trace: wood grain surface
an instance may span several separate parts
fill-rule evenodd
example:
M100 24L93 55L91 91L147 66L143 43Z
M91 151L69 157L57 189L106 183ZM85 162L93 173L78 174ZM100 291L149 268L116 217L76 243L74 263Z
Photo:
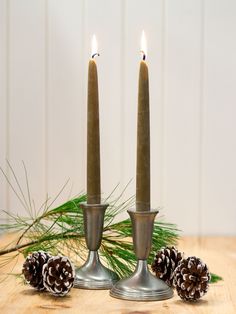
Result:
M210 286L209 292L198 302L194 304L189 304L180 300L176 293L172 299L164 301L150 302L139 302L125 301L111 298L108 291L99 291L72 289L71 293L67 296L63 298L52 296L44 292L40 293L33 289L18 282L14 276L10 276L0 284L0 314L44 313L42 314L51 313L92 313L113 314L117 313L126 314L179 313L183 314L188 313L199 313L230 314L236 313L236 237L207 237L203 238L191 237L185 237L179 241L179 249L183 250L186 256L195 255L202 258L208 264L210 271L222 276L224 280ZM21 270L23 259L20 257L13 271L15 273ZM9 242L9 236L1 236L1 246ZM3 270L7 272L11 270L12 266L10 264Z

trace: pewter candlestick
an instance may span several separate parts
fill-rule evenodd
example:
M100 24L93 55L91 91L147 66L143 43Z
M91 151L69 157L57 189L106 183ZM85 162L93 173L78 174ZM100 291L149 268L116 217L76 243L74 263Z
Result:
M85 237L87 246L89 250L87 261L85 263L82 267L76 269L76 273L74 286L75 288L90 289L110 289L112 286L119 278L118 275L101 264L99 257L98 250L101 244L102 238L104 218L105 212L109 204L92 204L82 203L81 206L83 210L84 225L85 231Z
M152 238L154 222L155 217L158 211L143 211L127 210L131 218L133 233L133 241L135 254L137 258L137 264L134 273L129 277L121 280L116 283L110 291L110 295L115 298L138 301L147 301L162 300L170 298L173 296L173 290L164 282L151 274L148 268L147 261L150 251L152 243Z
M101 193L100 170L100 143L99 120L99 108L98 85L97 67L94 58L98 54L97 47L96 37L93 35L92 46L91 60L89 61L88 78L87 127L87 203L82 203L81 206L83 213L85 236L86 243L89 250L88 258L84 265L80 268L76 269L76 274L74 286L78 288L91 289L110 289L113 283L119 279L116 274L101 264L99 257L98 250L101 244L102 238L104 219L105 211L109 204L101 204Z
M146 301L167 299L173 296L173 291L168 285L150 273L148 268L147 261L151 248L154 222L155 217L158 211L150 211L150 136L149 101L149 89L148 68L145 61L146 57L146 39L143 31L141 42L141 51L143 55L143 59L140 64L139 81L138 106L137 155L136 186L136 206L135 210L129 210L128 212L131 218L133 233L134 252L137 258L137 265L133 274L129 277L120 281L114 285L110 292L111 296L116 298L139 301Z

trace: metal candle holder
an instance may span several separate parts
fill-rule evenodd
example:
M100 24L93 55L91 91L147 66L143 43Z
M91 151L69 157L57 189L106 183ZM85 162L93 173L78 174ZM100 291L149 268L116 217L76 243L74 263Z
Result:
M119 278L118 275L101 264L99 257L98 250L101 244L102 238L104 218L105 212L109 204L93 204L81 203L81 207L83 210L83 214L86 244L89 250L87 261L85 263L82 267L76 269L76 273L74 287L78 288L87 289L110 289L112 286Z
M164 282L151 274L149 270L148 271L147 259L149 255L152 243L152 238L154 222L155 217L158 211L143 211L127 210L131 218L133 233L133 241L135 254L137 258L137 264L134 273L129 277L121 280L116 283L110 291L110 295L115 298L139 301L147 301L162 300L170 298L173 296L173 290Z

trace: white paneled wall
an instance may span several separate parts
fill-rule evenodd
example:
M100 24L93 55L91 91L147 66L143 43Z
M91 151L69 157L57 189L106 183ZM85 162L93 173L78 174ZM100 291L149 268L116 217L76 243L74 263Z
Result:
M137 91L140 33L145 28L148 44L148 59L150 78L152 187L152 207L160 207L167 220L178 224L185 234L236 234L236 30L236 2L232 0L99 0L0 0L0 165L10 175L5 159L9 160L21 181L25 186L22 159L26 165L30 182L31 193L38 208L45 199L47 193L53 198L69 177L70 182L57 201L59 203L84 190L85 186L86 138L86 106L87 66L90 50L90 38L94 32L98 38L100 56L97 60L99 74L100 96L102 182L104 195L108 195L116 184L120 183L117 196L130 179L135 178ZM13 212L23 213L22 207L1 175L0 180L0 208ZM135 179L126 190L126 197L133 195L135 191Z
M18 167L24 161L29 172L31 182L30 186L37 205L42 201L42 195L45 195L45 107L44 103L45 99L45 21L45 6L43 1L17 0L8 1L7 23L8 51L8 79L7 83L8 101L7 105L9 113L8 126L8 156L9 160L14 167ZM10 197L9 204L11 211L17 212L19 209L19 203L17 199ZM22 170L19 174L19 179L24 179Z
M199 152L201 148L200 127L201 93L202 84L201 79L201 53L202 45L201 41L202 27L202 2L193 0L182 0L180 1L170 1L166 2L165 15L165 51L164 67L163 136L164 140L163 147L163 203L165 206L167 215L173 217L173 221L181 221L179 217L184 217L187 224L187 231L193 233L198 233L200 217L199 194L199 177L200 169L199 165L200 159Z
M84 5L83 1L73 0L54 0L50 1L46 1L46 10L45 10L47 27L45 36L46 46L46 63L45 68L47 72L45 76L46 100L45 106L46 114L46 149L45 154L47 190L50 196L57 194L63 184L70 178L71 180L69 186L59 199L61 201L69 196L69 192L72 188L72 195L76 194L84 189L84 185L85 175L84 171L85 155L85 114L86 110L85 99L85 79L86 75L84 53Z
M8 100L7 93L8 95L7 88L7 82L8 74L7 76L8 69L7 65L8 61L8 54L7 56L8 51L7 47L8 45L7 30L7 1L0 1L0 143L1 147L0 152L0 163L4 171L6 171L5 162L5 158L8 154L8 132L7 128L8 124L8 115L7 104ZM7 203L8 194L7 187L5 180L1 176L0 183L0 209L6 209L8 204Z

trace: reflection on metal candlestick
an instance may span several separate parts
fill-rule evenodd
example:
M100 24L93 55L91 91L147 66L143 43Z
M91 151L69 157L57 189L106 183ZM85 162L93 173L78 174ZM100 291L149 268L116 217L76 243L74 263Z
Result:
M103 227L105 211L109 204L92 204L82 203L81 206L83 210L85 237L86 242L89 252L87 260L83 266L76 269L76 274L74 288L91 289L110 289L112 286L119 278L118 275L101 264L98 253L98 250L101 244L102 239Z
M128 212L131 218L133 233L133 241L135 254L138 261L134 273L129 277L121 280L116 283L110 291L110 295L115 298L139 301L147 301L162 300L170 298L173 296L173 290L164 282L151 274L148 269L147 260L151 249L154 220L158 211L139 211L129 210Z

